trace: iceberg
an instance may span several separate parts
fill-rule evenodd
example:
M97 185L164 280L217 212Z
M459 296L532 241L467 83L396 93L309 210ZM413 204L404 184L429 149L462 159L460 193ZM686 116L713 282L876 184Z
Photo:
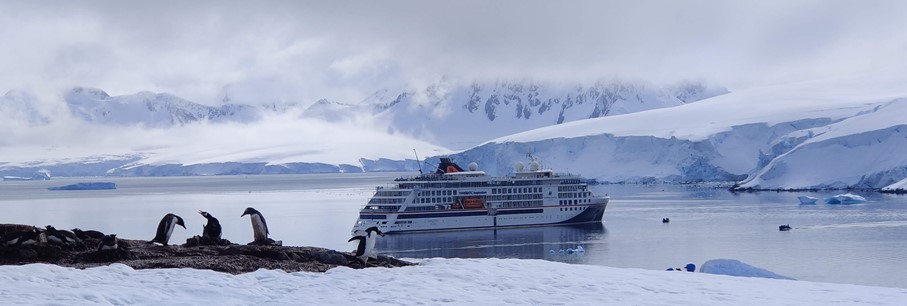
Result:
M800 201L800 204L816 204L818 198L813 197L809 196L798 196L798 200Z
M56 187L49 187L48 190L109 190L116 189L117 185L112 182L83 182L79 183L62 186Z
M828 198L824 201L828 204L857 204L866 202L865 198L861 196L849 193L841 194Z

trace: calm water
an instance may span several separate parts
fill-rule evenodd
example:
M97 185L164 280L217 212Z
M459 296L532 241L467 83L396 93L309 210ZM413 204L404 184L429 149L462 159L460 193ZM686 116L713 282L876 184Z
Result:
M903 265L907 257L907 196L864 194L870 202L857 205L799 205L796 196L809 193L772 193L733 194L723 190L693 186L602 185L593 187L594 192L611 194L612 200L606 211L604 224L578 227L562 226L390 235L379 241L380 253L401 257L497 257L542 259L573 263L663 270L667 267L680 267L688 263L701 264L708 259L731 258L802 280L886 286L907 288ZM0 182L0 223L51 224L61 228L95 229L133 239L150 239L161 217L170 211L186 219L188 230L177 229L171 241L175 244L200 233L205 219L196 213L200 208L217 216L224 228L224 237L240 244L253 240L249 220L240 216L245 207L253 206L266 216L273 238L287 245L309 245L341 250L353 249L346 241L359 209L368 199L376 186L389 183L399 173L368 173L258 176L68 179L34 182ZM117 190L97 191L49 191L45 188L83 181L114 181L120 186ZM559 250L581 246L587 251L582 255L560 255ZM794 228L788 232L777 231L778 224L789 224ZM822 198L836 193L809 194ZM672 220L668 225L660 222L665 216Z

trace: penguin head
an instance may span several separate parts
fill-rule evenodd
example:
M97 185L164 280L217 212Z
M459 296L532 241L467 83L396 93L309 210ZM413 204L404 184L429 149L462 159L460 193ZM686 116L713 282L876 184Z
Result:
M241 216L256 214L260 214L258 211L251 207L247 207L244 212Z
M385 234L377 227L373 226L366 229L367 234L368 233L374 232L381 236L385 236Z
M56 230L52 225L48 225L45 227L47 231L51 232L55 232Z
M199 210L198 213L204 217L207 218L211 218L211 215L208 213L204 211Z
M186 228L186 227L182 218L178 216L174 215L175 218L176 216L176 224L182 226L185 230Z

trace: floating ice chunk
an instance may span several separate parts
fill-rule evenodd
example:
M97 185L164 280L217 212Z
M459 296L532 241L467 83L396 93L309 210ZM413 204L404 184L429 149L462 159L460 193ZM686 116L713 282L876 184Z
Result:
M56 187L49 187L48 190L104 190L117 189L117 184L110 182L85 182Z
M824 201L828 204L857 204L866 202L865 198L861 196L849 193L841 194L828 198Z
M818 198L813 197L809 196L798 196L798 200L800 201L800 204L816 204Z

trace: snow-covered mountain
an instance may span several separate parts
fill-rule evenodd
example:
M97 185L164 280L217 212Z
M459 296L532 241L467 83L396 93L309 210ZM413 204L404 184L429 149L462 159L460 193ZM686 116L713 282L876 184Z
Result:
M410 90L395 94L386 90L377 92L358 105L318 105L318 110L323 116L335 119L347 114L358 114L372 112L394 132L400 132L444 146L454 148L467 148L491 139L536 128L579 120L624 114L659 108L672 107L727 93L727 89L698 82L688 82L667 86L659 86L644 82L633 82L620 80L595 82L588 84L559 84L524 80L487 83L474 82L464 85L443 81L431 85L421 90Z
M208 106L188 101L173 95L164 93L140 92L136 94L112 97L102 90L90 88L79 87L71 90L64 95L64 99L68 108L73 115L88 122L111 125L139 125L151 128L171 127L199 121L210 121L214 122L225 121L250 122L260 119L261 115L259 108L246 105L225 104L218 107Z
M529 152L547 167L578 173L595 180L612 182L643 181L693 182L704 181L738 181L741 188L764 189L847 188L883 188L907 177L907 112L907 83L901 74L893 72L755 88L711 98L695 103L629 114L571 122L498 138L453 156L457 160L478 162L483 170L496 174L510 173L516 161L525 161Z
M41 113L35 106L36 97L31 92L20 90L10 90L0 98L0 120L7 121L13 121L22 122L29 125L38 125L47 124L50 120L46 115Z

